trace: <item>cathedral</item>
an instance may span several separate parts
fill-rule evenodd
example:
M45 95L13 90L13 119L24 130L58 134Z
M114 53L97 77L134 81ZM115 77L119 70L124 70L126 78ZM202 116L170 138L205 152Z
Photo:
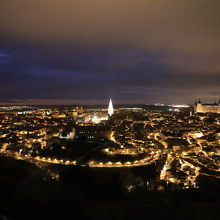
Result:
M216 113L220 114L220 99L218 103L217 102L212 104L206 104L202 103L199 99L199 101L195 103L194 107L194 111L197 113Z
M110 99L108 108L108 112L109 116L112 116L114 113L114 108L113 107L112 100Z

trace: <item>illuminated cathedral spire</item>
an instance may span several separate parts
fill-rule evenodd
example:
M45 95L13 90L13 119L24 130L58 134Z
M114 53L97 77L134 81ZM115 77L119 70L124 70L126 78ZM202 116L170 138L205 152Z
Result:
M108 112L109 116L112 116L114 112L112 101L110 98L108 109Z

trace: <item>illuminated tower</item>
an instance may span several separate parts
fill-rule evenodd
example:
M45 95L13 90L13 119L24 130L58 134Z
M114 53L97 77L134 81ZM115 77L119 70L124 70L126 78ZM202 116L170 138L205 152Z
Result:
M112 101L110 98L108 109L108 112L109 116L112 116L114 112Z
M199 112L203 112L203 108L201 100L199 98L199 101L197 103L197 107L196 111Z

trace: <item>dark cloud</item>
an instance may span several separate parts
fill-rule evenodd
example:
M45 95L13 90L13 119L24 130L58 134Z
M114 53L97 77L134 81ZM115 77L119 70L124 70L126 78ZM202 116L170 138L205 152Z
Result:
M84 0L80 1L68 0L15 0L1 2L0 13L0 102L16 100L21 103L27 100L31 103L35 101L40 102L46 101L68 103L75 102L104 102L108 96L112 96L119 102L145 103L150 102L192 102L194 98L200 97L209 100L217 100L220 90L219 86L220 82L220 31L219 26L220 18L219 14L220 4L219 0L147 0L110 0Z

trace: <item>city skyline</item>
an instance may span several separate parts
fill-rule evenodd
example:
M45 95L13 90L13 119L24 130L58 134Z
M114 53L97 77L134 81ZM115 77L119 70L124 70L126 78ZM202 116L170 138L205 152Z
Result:
M200 98L206 102L212 103L219 99L220 93L220 67L219 60L220 56L219 12L219 2L215 0L208 1L200 0L179 2L172 0L145 1L139 0L134 2L129 0L111 1L104 1L96 0L92 2L80 1L57 1L46 0L20 1L16 0L1 2L0 25L0 105L67 104L105 104L107 97L112 97L115 103L122 104L146 104L155 103L192 104Z
M0 219L29 219L33 220L64 219L126 220L133 219L190 219L194 220L219 219L220 189L220 30L220 0L79 0L2 0L0 4L0 196Z

